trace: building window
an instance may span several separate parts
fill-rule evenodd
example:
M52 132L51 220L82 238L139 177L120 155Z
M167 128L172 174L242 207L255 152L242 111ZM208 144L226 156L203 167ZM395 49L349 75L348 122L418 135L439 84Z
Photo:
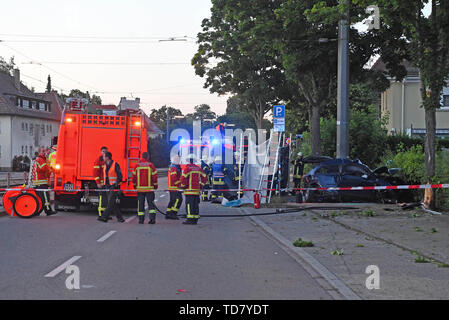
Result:
M25 154L29 153L28 152L28 148L29 147L25 146Z
M33 133L34 129L34 125L32 124L30 124L30 135L33 136L34 132Z
M39 110L46 111L47 109L46 104L42 102L39 102Z
M22 106L25 108L30 108L30 101L25 99L22 99Z
M21 124L22 131L26 130L25 129L25 126L23 122Z
M25 123L25 131L28 131L28 123Z
M42 136L45 136L45 126L43 125L41 125L41 132Z
M443 95L443 107L449 108L449 95Z
M52 132L52 125L49 125L50 131L51 134Z

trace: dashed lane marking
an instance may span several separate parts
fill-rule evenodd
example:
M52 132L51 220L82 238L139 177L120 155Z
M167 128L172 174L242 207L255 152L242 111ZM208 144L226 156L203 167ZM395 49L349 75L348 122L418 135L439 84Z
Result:
M113 230L109 232L97 240L97 242L103 242L113 235L113 234L117 232L114 230Z
M52 271L45 275L44 277L48 277L52 278L54 277L63 271L69 266L73 264L73 263L81 258L81 256L74 256L56 268Z

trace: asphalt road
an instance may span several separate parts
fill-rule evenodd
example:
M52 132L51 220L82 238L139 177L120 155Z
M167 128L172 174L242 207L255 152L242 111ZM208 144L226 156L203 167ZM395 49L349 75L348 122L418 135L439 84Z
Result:
M105 224L96 221L95 211L90 212L64 213L48 217L44 215L28 220L6 216L0 217L0 299L221 299L333 299L328 291L274 241L264 233L248 218L202 218L197 226L182 225L180 221L165 220L159 213L156 225L138 225L135 216L129 216L126 223L121 224L113 220ZM81 289L69 290L66 286L66 280L69 276L64 268L69 264L79 267ZM226 209L217 204L201 203L201 214L239 213L240 209ZM165 193L157 193L157 206L165 209L169 198ZM166 179L160 179L161 188L165 188Z

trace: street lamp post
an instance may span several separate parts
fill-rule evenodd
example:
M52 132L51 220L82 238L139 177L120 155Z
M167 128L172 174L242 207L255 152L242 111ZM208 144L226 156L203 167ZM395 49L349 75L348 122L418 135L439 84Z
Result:
M337 121L337 158L348 158L349 154L349 21L348 23L349 15L349 4L348 0L340 0L340 3L347 5L348 7L345 18L340 21L339 28L338 57L338 88Z

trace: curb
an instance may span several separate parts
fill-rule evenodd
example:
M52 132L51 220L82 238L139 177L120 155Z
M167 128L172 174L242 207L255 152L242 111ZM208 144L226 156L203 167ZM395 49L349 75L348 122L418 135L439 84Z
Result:
M280 244L282 249L292 256L321 286L322 285L318 279L317 274L323 278L335 290L347 300L361 300L361 298L340 279L317 260L303 249L298 247L294 247L286 238L279 234L257 217L251 216L250 218L254 223L260 227L270 236ZM327 290L330 295L336 298L332 291ZM241 209L247 214L251 213L244 208ZM295 254L293 257L290 253Z

